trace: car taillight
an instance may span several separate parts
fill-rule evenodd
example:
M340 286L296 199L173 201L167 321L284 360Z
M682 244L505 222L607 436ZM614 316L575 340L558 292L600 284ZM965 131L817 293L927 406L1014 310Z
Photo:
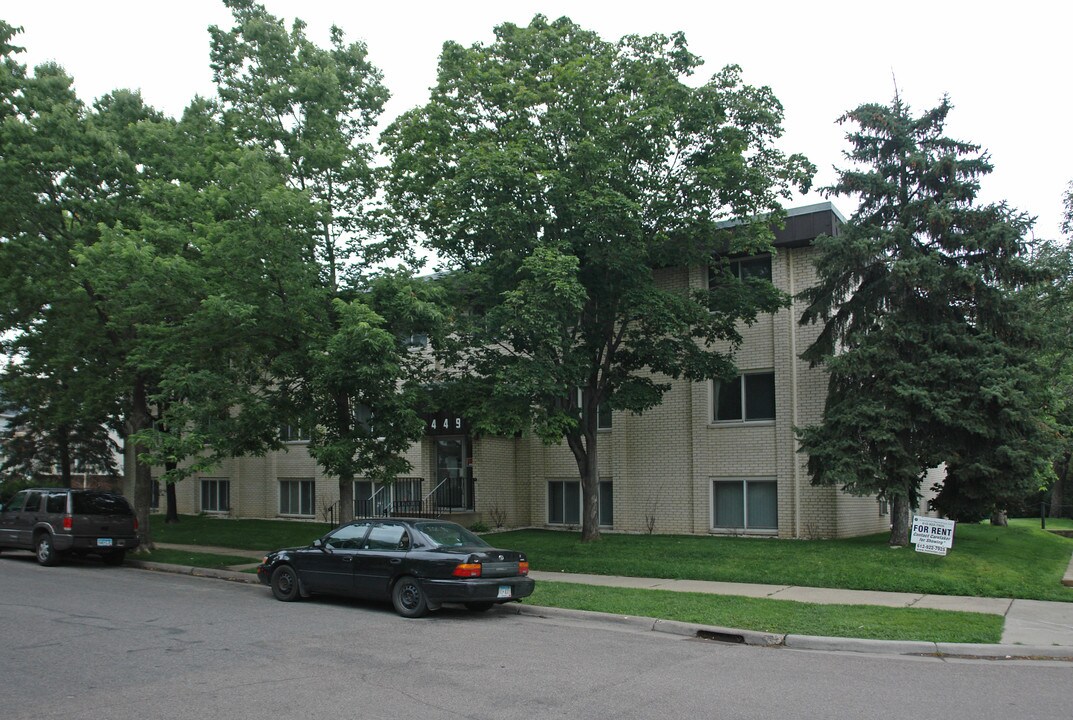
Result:
M139 528L139 524L137 518L135 517L134 519L133 528L135 532L137 532Z
M529 561L520 561L518 567L519 575L524 575L522 576L528 575L529 569Z
M72 530L73 526L73 518L69 515L64 515L62 522L63 529L66 531Z
M482 567L480 563L461 563L453 570L453 575L457 577L469 578L474 577L481 577Z

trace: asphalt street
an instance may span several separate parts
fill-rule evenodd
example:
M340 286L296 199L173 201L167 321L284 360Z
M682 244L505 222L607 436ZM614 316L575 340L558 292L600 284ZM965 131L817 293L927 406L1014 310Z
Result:
M519 718L885 718L926 713L947 718L1011 717L1052 718L1068 716L1073 663L1057 661L1005 661L869 655L741 646L642 631L632 626L578 618L520 616L508 613L477 614L449 609L421 620L403 620L385 605L333 600L278 603L264 587L127 568L109 568L90 560L52 568L41 568L27 556L4 555L0 559L0 712L5 720L32 718L246 719L320 717Z

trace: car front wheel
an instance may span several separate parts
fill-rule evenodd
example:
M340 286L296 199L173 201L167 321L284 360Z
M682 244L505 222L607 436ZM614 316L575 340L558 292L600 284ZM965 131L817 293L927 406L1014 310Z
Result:
M271 577L271 586L273 594L277 600L286 602L293 601L300 597L299 581L296 572L292 566L288 565L281 565L274 570Z
M60 559L58 552L55 550L51 535L46 532L40 534L35 544L35 549L37 561L43 566L54 566L58 564Z
M397 613L403 617L410 618L417 618L425 615L428 611L428 604L422 587L414 577L406 576L397 581L392 592L393 605Z

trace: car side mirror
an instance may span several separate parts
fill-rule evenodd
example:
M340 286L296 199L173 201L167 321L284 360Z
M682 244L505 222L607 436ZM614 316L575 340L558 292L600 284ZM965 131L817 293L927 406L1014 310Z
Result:
M328 548L324 544L320 538L313 540L312 547L327 552Z

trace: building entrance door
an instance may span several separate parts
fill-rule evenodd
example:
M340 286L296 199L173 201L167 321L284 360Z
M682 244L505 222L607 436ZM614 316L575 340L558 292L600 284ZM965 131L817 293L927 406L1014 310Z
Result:
M436 503L441 509L473 509L471 466L469 452L469 440L464 436L453 436L436 438Z

